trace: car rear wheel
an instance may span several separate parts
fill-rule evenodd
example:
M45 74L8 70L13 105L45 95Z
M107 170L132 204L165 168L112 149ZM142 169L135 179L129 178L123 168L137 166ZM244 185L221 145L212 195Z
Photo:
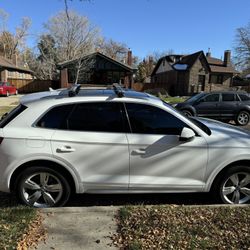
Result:
M15 93L15 95L18 95L18 90L16 90Z
M182 110L182 113L187 116L189 117L194 115L193 114L191 111L187 110Z
M6 97L9 97L9 92L7 91L6 93Z
M49 168L45 167L33 167L25 170L21 174L18 179L18 183L16 191L22 203L32 207L43 208L62 206L68 201L70 194L70 187L67 181L62 175L55 171Z
M240 111L238 115L237 116L236 120L235 121L237 125L244 126L248 124L249 122L250 116L248 112L246 111Z
M219 199L221 201L226 204L245 204L249 203L250 199L250 169L249 167L241 166L236 166L227 170L217 183L218 185L215 186L215 193Z

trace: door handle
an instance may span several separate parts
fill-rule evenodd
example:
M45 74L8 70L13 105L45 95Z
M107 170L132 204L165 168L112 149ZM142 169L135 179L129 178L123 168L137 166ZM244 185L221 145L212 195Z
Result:
M132 151L132 154L141 155L145 155L146 153L146 149L139 148L141 149L136 149Z
M56 151L59 153L61 153L66 152L64 153L71 152L75 152L75 149L70 147L71 146L64 145L66 146L63 146L59 148L58 147Z

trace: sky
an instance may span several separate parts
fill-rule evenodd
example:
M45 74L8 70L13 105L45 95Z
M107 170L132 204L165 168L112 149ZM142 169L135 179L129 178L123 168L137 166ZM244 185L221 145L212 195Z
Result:
M229 49L232 50L235 42L235 32L237 28L247 25L250 20L250 0L152 0L96 0L84 1L74 0L69 2L69 8L83 15L88 17L92 24L96 25L100 29L102 36L124 43L133 51L133 55L143 58L155 51L165 51L172 50L177 54L185 54L192 53L202 50L206 53L209 47L213 56L219 58L223 56L225 50ZM0 8L10 14L8 24L9 30L13 31L20 22L22 17L26 16L30 17L32 21L31 34L28 40L28 44L34 45L37 40L38 34L44 31L43 25L51 17L64 9L64 0L0 0Z

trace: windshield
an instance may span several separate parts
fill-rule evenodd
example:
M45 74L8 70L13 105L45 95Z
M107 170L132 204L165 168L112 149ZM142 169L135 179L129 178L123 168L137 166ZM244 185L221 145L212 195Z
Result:
M189 117L185 116L182 112L176 109L164 101L163 100L163 104L169 108L173 110L183 116L187 119L193 123L203 131L207 134L210 135L211 135L211 130L204 124L198 120L194 117Z
M205 93L200 93L198 94L197 94L187 99L185 102L193 102L199 99L204 96L205 96Z

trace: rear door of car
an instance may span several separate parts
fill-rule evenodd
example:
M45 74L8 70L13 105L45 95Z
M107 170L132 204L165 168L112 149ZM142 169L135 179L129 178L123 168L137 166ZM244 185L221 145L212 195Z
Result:
M238 112L239 107L240 103L240 101L238 97L235 93L221 93L220 111L220 114L222 118L227 118L229 119L234 117Z
M220 103L220 94L216 93L212 93L214 94L209 94L197 101L193 106L194 106L198 116L206 117L211 118L219 118L220 116L219 101Z
M51 141L52 149L55 158L65 162L77 173L85 191L98 190L102 192L106 190L127 190L129 181L129 162L128 143L122 109L121 103L109 102L86 102L73 105L71 110L60 126L60 129L56 129ZM66 112L67 107L62 109Z

